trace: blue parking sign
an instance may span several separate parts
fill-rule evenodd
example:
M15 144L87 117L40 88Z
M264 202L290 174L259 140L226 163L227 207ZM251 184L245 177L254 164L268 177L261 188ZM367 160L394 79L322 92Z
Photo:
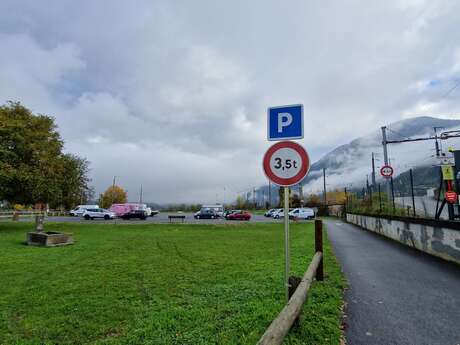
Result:
M275 107L268 108L268 129L267 136L269 141L295 139L299 139L303 138L303 105L289 105L285 106Z

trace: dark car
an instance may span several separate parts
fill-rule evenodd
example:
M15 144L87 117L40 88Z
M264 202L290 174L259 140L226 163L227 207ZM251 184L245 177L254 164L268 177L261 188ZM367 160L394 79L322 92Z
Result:
M219 216L214 210L210 209L203 209L196 213L195 212L194 218L197 219L215 219L219 218Z
M147 218L147 214L145 210L141 210L139 209L137 210L132 210L122 215L121 216L122 219L127 219L138 218L142 220L144 220Z
M229 220L243 220L248 221L251 219L251 215L249 212L245 211L236 211L226 216L226 219Z
M228 215L238 211L239 210L226 210L224 213L224 214L225 219Z

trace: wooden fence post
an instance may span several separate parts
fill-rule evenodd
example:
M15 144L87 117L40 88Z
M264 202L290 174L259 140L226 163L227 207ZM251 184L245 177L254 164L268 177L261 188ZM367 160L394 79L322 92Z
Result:
M319 252L323 253L322 222L322 220L315 220L315 252ZM319 281L323 281L324 279L323 257L322 257L317 270L316 273L316 280Z

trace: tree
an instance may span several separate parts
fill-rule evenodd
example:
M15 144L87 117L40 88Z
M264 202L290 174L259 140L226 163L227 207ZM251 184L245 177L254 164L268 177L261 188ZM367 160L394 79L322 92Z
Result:
M87 176L89 171L89 164L87 160L71 154L65 154L62 158L64 165L64 170L61 179L61 198L58 203L66 209L70 209L78 204L83 204L93 197L94 191L89 185L90 180Z
M241 196L237 196L236 203L236 208L239 209L244 209L246 205L246 200Z
M105 208L109 208L112 204L117 203L126 203L127 201L127 194L125 190L119 186L115 185L107 188L107 189L104 193L100 195L99 203L100 207Z
M308 207L316 207L321 205L322 203L322 201L320 197L314 194L310 194L307 199L307 200L305 204Z
M293 208L297 208L301 207L301 203L300 198L297 194L294 194L290 199L290 206Z
M81 195L82 191L89 192L87 173L88 169L88 162L76 156L63 154L63 142L57 130L53 118L45 115L35 115L28 109L17 102L9 102L5 105L0 106L0 200L6 200L13 204L44 204L48 203L55 206L64 205L69 206L76 200L70 195ZM75 177L70 184L69 177Z
M329 204L344 204L346 199L346 196L345 191L337 190L333 191L327 192L327 200Z

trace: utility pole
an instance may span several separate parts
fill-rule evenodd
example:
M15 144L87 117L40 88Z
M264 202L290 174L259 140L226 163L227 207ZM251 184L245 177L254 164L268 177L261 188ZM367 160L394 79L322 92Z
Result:
M327 203L326 185L326 170L327 169L323 168L323 197L324 205L328 204Z
M411 191L412 205L412 209L413 217L417 216L416 215L415 204L414 189L414 185L413 176L412 167L409 171L410 175L410 181Z
M111 202L113 205L114 201L114 197L115 187L116 177L118 176L114 176L113 179L112 189L111 196L112 197L111 200L112 198Z
M140 186L140 196L139 203L142 204L143 196L143 192L142 183Z
M113 205L114 201L114 195L115 189L116 177L118 176L114 176L113 179L112 187L112 191L111 196L112 196L111 205ZM115 224L117 224L117 221L115 216Z
M256 189L254 186L253 191L253 204L255 209L257 208L256 205Z
M375 164L375 162L374 151L373 153L372 151L372 188L375 188L376 182Z
M384 164L387 165L389 164L388 159L387 145L386 126L382 126L381 128L382 132L382 140L384 159ZM386 182L387 198L389 200L391 200L391 187L387 180Z
M302 208L304 203L303 196L303 186L301 182L299 185L299 197L301 205Z
M437 129L441 129L444 127L433 127L435 135L434 139L435 141L435 147L436 157L439 157L440 155L440 149L438 139L437 133Z
M369 175L366 175L366 192L369 198L370 190L369 179Z
M269 204L269 208L271 208L271 203L272 205L271 200L271 182L269 179L269 184L268 197L269 201L268 199Z

